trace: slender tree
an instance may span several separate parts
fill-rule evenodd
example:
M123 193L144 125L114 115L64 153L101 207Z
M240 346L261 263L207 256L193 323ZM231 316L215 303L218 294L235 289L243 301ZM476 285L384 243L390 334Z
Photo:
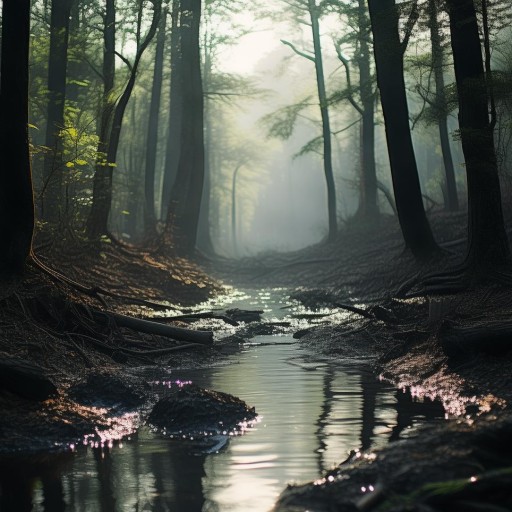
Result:
M389 158L398 217L405 242L415 257L421 259L429 257L438 249L425 213L410 129L404 77L404 52L407 45L414 17L409 18L407 35L404 41L400 41L399 30L399 14L394 0L368 0L369 9L374 42L374 50L378 84L385 124Z
M156 33L160 18L161 10L161 0L154 0L153 5L154 10L151 24L145 36L141 40L142 14L142 2L139 7L137 26L137 48L133 63L126 61L129 65L129 77L124 89L117 101L113 110L111 126L107 137L108 143L106 157L100 156L102 160L96 167L93 188L93 201L90 214L87 223L87 233L90 239L96 239L108 233L108 220L111 208L113 189L112 191L113 169L116 165L119 144L124 114L135 84L141 59L144 52Z
M2 242L2 249L0 253L0 275L5 276L21 273L31 250L34 221L34 210L29 147L28 124L28 95L30 20L30 0L3 0L2 23L0 92L0 152L6 160L0 167L0 238Z
M156 235L155 192L155 174L159 121L162 87L164 54L166 30L167 9L164 9L162 15L157 39L151 97L149 112L148 128L146 148L145 187L144 217L145 231L146 236L152 237Z
M360 129L360 162L359 207L356 215L361 219L374 220L379 214L377 199L377 182L375 156L375 106L376 90L375 81L372 75L371 54L371 29L365 0L358 0L354 2L346 3L332 2L335 10L346 19L346 27L353 25L355 34L348 34L341 37L339 41L335 43L336 52L345 69L347 85L345 89L334 95L333 100L338 94L341 99L347 99L361 118ZM350 61L342 54L341 41L355 44L354 60L357 65L359 84L355 87L352 82Z
M454 211L459 210L459 205L455 177L454 165L449 142L448 121L448 113L446 103L444 72L444 53L438 19L438 4L439 0L429 0L428 9L429 20L428 21L431 38L432 59L432 63L435 79L435 99L432 106L434 106L438 127L445 173L445 206L447 210Z
M335 239L337 234L337 224L336 191L332 163L332 150L330 122L325 80L323 65L323 61L319 22L320 14L320 9L315 0L299 0L291 3L292 7L306 12L309 18L309 22L302 22L309 25L311 29L313 44L313 54L299 50L291 43L287 41L281 41L286 45L290 46L295 53L309 60L314 63L315 69L317 89L322 125L323 157L324 171L327 193L328 233L328 240L331 241Z
M459 126L465 160L468 188L468 236L469 240L466 263L473 268L510 263L510 251L504 226L500 187L494 142L493 126L489 118L489 100L484 70L478 24L473 0L447 0L450 22L451 44L452 48L459 105Z
M49 151L45 157L43 168L44 190L42 205L42 215L44 220L54 224L61 220L62 210L62 193L64 170L64 164L62 156L62 139L60 135L61 131L64 127L64 111L66 94L67 60L71 8L74 0L52 0L51 9L50 32L50 45L48 69L48 98L46 140L45 144Z
M166 148L162 189L161 207L161 219L167 219L169 214L169 207L172 188L176 178L180 155L181 139L182 109L182 89L181 66L181 46L180 23L180 0L172 0L171 21L172 19L170 42L171 80L170 84L169 97L170 104L168 116Z
M371 29L367 11L364 0L358 0L357 12L358 16L358 31L359 53L357 60L359 70L360 92L362 110L361 115L361 140L360 144L361 158L361 203L359 211L363 218L374 219L379 213L377 198L377 181L375 157L375 90L371 71L370 48L369 42Z
M329 226L328 239L330 242L336 238L337 230L336 195L332 163L332 154L331 133L328 106L324 74L322 53L320 37L319 18L319 8L316 3L316 0L308 0L308 9L310 17L314 51L314 59L317 82L317 87L322 123L323 147L324 172L327 186L328 212L328 224Z
M101 114L98 132L98 155L95 168L93 188L93 198L96 198L96 204L93 203L98 221L92 218L92 211L88 220L87 231L90 238L96 237L101 230L99 224L100 213L102 218L106 215L98 210L108 201L108 197L100 199L107 192L108 180L108 171L107 153L109 142L110 128L115 105L114 101L115 69L116 16L115 0L105 0L105 11L103 15L103 62L102 69L103 91L101 106Z

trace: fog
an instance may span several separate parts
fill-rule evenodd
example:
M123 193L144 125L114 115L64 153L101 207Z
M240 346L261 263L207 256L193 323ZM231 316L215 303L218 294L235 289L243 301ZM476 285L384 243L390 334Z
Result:
M271 251L291 251L320 242L327 236L327 198L321 146L321 122L317 96L314 64L296 53L281 40L291 41L299 51L310 51L312 47L309 27L262 18L258 19L247 12L236 21L249 31L219 53L217 63L219 71L242 75L250 80L259 93L239 97L219 105L225 117L222 124L216 127L217 139L212 139L212 150L230 132L228 147L238 155L210 170L215 184L211 207L211 230L215 251L222 255L239 257ZM346 100L330 108L334 175L336 186L338 220L342 223L349 221L357 210L359 199L358 183L360 116ZM421 182L426 196L426 207L435 207L443 204L442 179L443 166L435 127L426 127L418 122L413 131ZM347 86L345 71L336 54L332 40L340 32L339 19L327 18L321 20L324 68L329 95ZM308 105L297 117L291 136L285 140L269 136L269 116L288 106L308 100ZM382 115L377 110L376 146L377 179L392 192ZM458 186L463 190L465 185L460 144L452 139L452 148L458 172ZM411 117L422 109L420 98L410 95ZM382 193L379 197L379 207L386 215L394 213ZM299 155L304 146L314 139L320 140L311 151ZM236 177L234 210L231 199L234 172L241 163ZM450 130L456 130L457 120L454 115L450 120ZM347 45L342 50L349 57L355 50ZM236 217L233 225L233 210Z

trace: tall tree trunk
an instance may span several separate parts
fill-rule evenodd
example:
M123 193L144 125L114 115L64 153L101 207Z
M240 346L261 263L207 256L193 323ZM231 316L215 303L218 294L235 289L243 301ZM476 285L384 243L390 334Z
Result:
M213 244L211 238L210 207L211 195L211 178L210 174L212 167L210 162L212 142L212 124L210 104L210 99L206 95L204 106L204 140L205 156L204 175L203 192L200 211L197 240L197 248L205 254L214 254ZM209 91L211 79L212 65L210 51L205 39L203 49L205 56L203 66L203 88Z
M109 168L107 158L107 153L109 142L110 128L115 105L112 95L114 90L115 76L115 45L116 33L115 0L106 0L106 6L104 16L103 41L103 91L99 131L98 156L95 167L93 186L93 205L87 223L87 234L89 238L94 239L101 235L100 219L106 215L101 211L108 199L101 197L107 193Z
M181 142L182 110L182 85L181 70L180 15L180 0L173 0L172 6L171 49L170 55L171 63L170 104L168 123L168 137L166 147L163 182L162 186L161 219L167 219L168 215L172 188L176 178L179 161Z
M148 131L146 149L145 190L144 217L145 235L153 238L156 234L155 195L155 178L156 158L158 139L159 118L161 98L163 71L163 63L165 43L167 10L164 9L157 39L151 99L149 111Z
M386 131L386 136L398 217L405 242L415 257L421 259L430 257L437 249L424 208L409 123L409 116L404 78L403 55L404 49L399 37L399 16L394 0L368 0L374 43L374 50L378 85L380 92Z
M62 191L64 175L64 169L62 139L60 133L64 126L64 111L66 91L67 59L70 17L72 0L52 0L50 28L50 44L48 70L48 99L46 137L45 144L49 151L45 157L43 167L44 190L42 204L42 216L45 221L55 224L62 220Z
M67 84L66 91L67 100L71 102L78 102L80 91L82 87L73 81L81 80L83 76L82 71L84 68L84 61L80 60L81 30L80 18L81 12L80 0L73 0L70 12L69 40L67 72L68 78L73 82Z
M436 94L435 98L436 114L440 138L441 148L445 172L445 208L450 211L457 211L459 207L455 177L454 165L449 142L449 137L447 119L447 112L444 77L444 57L437 15L438 10L437 5L438 0L429 0L429 27L431 38L432 58L432 62L435 78Z
M203 129L204 103L201 73L199 38L200 34L201 0L181 0L181 52L182 96L183 100L181 145L180 156L177 175L171 195L171 202L169 210L168 226L172 226L176 250L183 254L191 254L196 246L197 234L204 180L204 136Z
M137 50L130 72L129 78L124 90L116 104L113 112L111 128L108 137L108 144L106 156L106 160L96 167L93 190L93 201L91 210L88 220L87 231L89 238L96 239L108 233L108 222L112 200L112 193L113 169L116 165L119 144L124 114L134 87L141 58L145 50L154 36L159 22L161 11L161 1L154 0L154 13L151 25L147 34ZM141 17L139 16L139 31L140 29Z
M370 63L370 49L368 44L370 28L366 7L365 0L358 0L358 39L360 47L360 53L357 59L359 70L362 112L361 129L361 177L362 181L361 188L361 201L359 212L365 219L373 219L378 216L379 212L377 200L377 183L375 157L375 122L374 118L375 104L375 96L373 88Z
M331 241L336 238L337 232L336 193L332 164L332 149L330 124L325 83L320 36L318 12L318 7L315 0L308 0L308 9L310 16L315 57L314 59L320 108L322 121L323 147L324 172L326 181L327 191L328 213L328 240Z
M489 110L488 99L477 20L473 0L447 0L449 12L451 39L459 104L459 124L466 167L468 190L469 241L468 246L467 263L471 266L484 267L490 264L505 264L510 262L510 251L504 226L500 187L494 142L493 129L489 119Z
M28 88L30 24L30 0L4 0L2 14L2 37L0 81L0 153L9 160L0 166L0 238L2 242L2 249L0 253L0 275L5 276L22 273L27 258L30 254L34 224L34 210L29 147L28 124Z

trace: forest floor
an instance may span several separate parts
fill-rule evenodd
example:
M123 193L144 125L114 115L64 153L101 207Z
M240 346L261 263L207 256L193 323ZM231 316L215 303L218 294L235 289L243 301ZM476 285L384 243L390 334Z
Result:
M312 310L326 307L351 311L347 320L338 325L313 327L297 334L303 346L341 360L372 354L376 371L399 388L407 388L419 400L439 400L452 421L423 428L413 440L405 439L376 454L355 454L320 481L284 490L275 511L316 510L511 510L512 452L508 440L512 431L512 420L508 410L512 395L510 335L512 328L512 295L497 271L481 286L442 295L427 294L422 285L424 276L460 264L465 247L465 214L431 214L433 230L444 251L427 265L417 263L405 250L395 218L383 218L379 227L344 226L337 241L286 254L267 254L241 260L198 258L195 263L109 242L95 247L76 243L51 245L43 239L35 241L39 264L30 266L23 280L5 285L0 298L0 353L2 360L37 368L56 385L57 395L41 401L19 395L33 394L33 389L15 389L3 376L0 397L0 452L5 453L62 449L67 439L79 438L92 429L114 430L122 437L131 427L103 414L105 409L76 403L68 391L79 382L86 382L91 372L122 376L119 392L137 390L137 383L130 380L129 368L143 364L176 367L186 364L205 364L225 356L222 348L139 331L120 325L116 314L148 319L167 309L193 314L191 306L228 291L226 285L251 288L282 287L295 290L291 296Z

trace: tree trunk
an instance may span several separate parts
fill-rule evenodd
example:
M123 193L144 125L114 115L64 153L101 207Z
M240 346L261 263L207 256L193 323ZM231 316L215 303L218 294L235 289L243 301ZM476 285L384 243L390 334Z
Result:
M180 24L180 4L179 0L173 0L172 8L171 47L171 70L170 103L168 125L168 138L166 148L163 182L162 186L161 219L167 219L169 212L169 207L172 189L176 178L180 155L181 139L182 113L181 61Z
M43 167L44 190L42 204L42 216L44 220L52 224L56 224L62 220L62 191L64 175L64 169L62 139L60 132L64 127L64 111L66 91L67 65L67 59L70 17L72 0L52 0L50 28L50 45L48 69L48 96L47 121L45 145L49 150L45 157Z
M182 97L183 101L182 118L181 146L177 177L172 191L167 224L172 226L175 248L179 253L187 255L191 254L196 246L198 226L204 178L204 160L203 107L204 103L201 73L199 38L200 32L201 0L181 0L181 51Z
M421 191L409 123L409 116L404 78L403 57L403 48L399 38L399 18L395 0L368 0L374 43L374 48L378 85L380 92L386 131L386 136L398 217L406 245L417 259L428 258L438 249L430 228L423 205Z
M204 140L205 154L204 179L197 238L197 248L205 254L213 255L214 251L211 236L210 212L211 190L211 178L210 174L211 168L210 162L212 143L212 123L210 105L210 100L206 95L204 106ZM203 66L203 84L208 91L210 87L212 65L210 51L205 40L203 49L205 56Z
M437 16L437 0L429 0L429 27L431 36L432 62L435 78L436 94L435 99L436 115L438 124L442 154L445 172L445 209L452 211L457 211L459 207L456 185L454 166L449 141L449 136L447 122L447 113L444 78L444 58Z
M510 262L510 251L504 226L500 188L492 127L489 120L488 99L477 20L473 0L447 0L449 12L451 39L459 104L459 124L466 167L468 190L468 207L469 225L467 263L471 266L484 267L490 264L505 264Z
M113 169L116 165L119 144L124 114L134 87L141 58L145 50L154 36L159 22L161 11L161 2L155 1L152 23L144 40L139 47L130 70L130 75L124 90L115 107L113 114L107 149L106 160L100 168L101 172L99 176L95 175L93 193L93 202L88 222L88 235L92 240L108 233L108 220L111 208L113 189L112 191Z
M328 240L331 241L335 239L337 234L337 224L336 195L332 164L332 152L330 124L324 75L318 16L318 7L315 0L308 0L308 10L310 15L315 59L314 57L318 93L322 122L323 146L324 171L327 189L328 217Z
M112 95L114 87L115 75L115 43L116 33L115 0L106 0L106 7L104 18L103 41L104 45L103 62L103 92L101 116L99 130L98 157L96 162L93 185L93 205L87 223L87 234L90 239L97 239L104 230L101 225L102 220L105 216L104 208L109 197L103 197L107 192L109 181L108 176L109 170L107 158L107 151L109 144L109 136L114 106Z
M375 104L375 95L373 89L370 62L370 52L368 41L370 27L364 0L359 0L358 9L358 37L360 48L360 53L358 60L362 110L361 143L361 200L359 211L363 218L370 220L375 219L379 214L377 199L377 183L375 159L375 122L374 118Z
M151 99L149 112L148 131L146 149L144 220L145 228L145 236L154 237L156 233L155 196L155 178L156 158L158 139L159 115L160 111L163 71L163 62L165 43L165 37L167 10L163 11L157 39Z
M2 251L0 251L0 275L5 276L22 273L27 258L30 254L34 224L34 209L29 147L28 124L28 92L30 21L30 0L4 0L2 14L2 37L0 91L0 153L9 160L0 166L0 238L2 242Z

